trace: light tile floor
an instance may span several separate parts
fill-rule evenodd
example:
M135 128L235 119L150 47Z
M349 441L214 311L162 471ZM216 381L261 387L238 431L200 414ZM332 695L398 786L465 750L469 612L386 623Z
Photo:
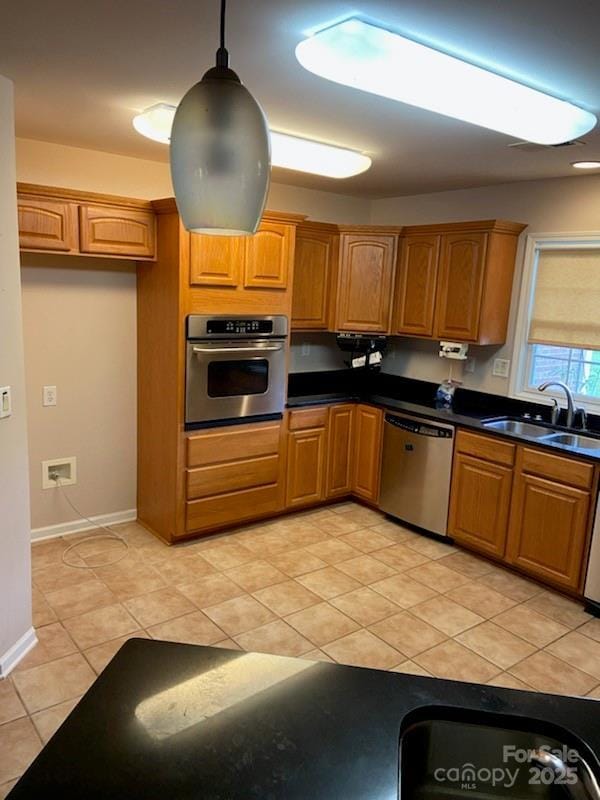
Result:
M132 636L220 646L519 688L600 698L600 621L585 613L581 605L452 546L415 534L371 509L349 502L314 511L307 511L169 549L134 522L118 529L131 546L122 562L109 564L124 546L102 538L80 546L75 557L86 569L64 566L61 560L64 549L79 537L70 536L33 545L34 622L40 642L0 687L0 800L46 742L121 645Z

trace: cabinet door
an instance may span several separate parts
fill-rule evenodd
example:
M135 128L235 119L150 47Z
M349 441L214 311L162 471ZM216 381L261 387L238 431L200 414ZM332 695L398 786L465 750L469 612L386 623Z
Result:
M217 236L196 234L190 234L190 284L195 285L224 286L238 286L241 280L243 266L244 244L242 237Z
M76 207L66 202L41 200L34 198L18 197L18 206L19 245L22 249L49 250L67 252L78 249Z
M476 341L478 336L486 253L487 233L457 233L442 235L436 309L436 338L452 341Z
M391 303L396 255L397 236L388 235L369 235L343 234L340 243L340 265L338 283L337 330L346 331L385 333L390 330Z
M406 237L403 241L398 272L394 329L397 333L414 336L432 337L434 333L434 321L440 236L432 235L415 235Z
M297 229L296 237L293 284L291 329L304 330L320 330L327 329L329 322L329 313L332 273L337 255L337 237L330 234Z
M302 506L319 502L324 499L324 469L326 428L293 431L288 434L287 474L286 493L286 507Z
M355 412L354 445L354 456L352 492L372 502L377 502L379 491L381 464L383 413L381 409L359 405Z
M490 555L498 557L504 557L510 508L512 479L512 469L459 453L454 458L453 468L448 530L450 535L458 542Z
M244 283L245 287L283 289L287 288L290 260L293 256L293 234L291 226L279 223L263 222L258 232L252 236L245 239L245 246Z
M328 450L326 488L326 494L328 498L349 495L352 489L352 449L353 415L354 409L352 405L331 406L329 414Z
M155 242L156 236L155 215L151 212L139 211L132 209L106 206L80 205L79 210L80 248L82 253L147 258L154 258L156 250Z
M521 472L516 475L507 548L508 561L534 576L564 588L579 590L585 550L590 502L590 492Z

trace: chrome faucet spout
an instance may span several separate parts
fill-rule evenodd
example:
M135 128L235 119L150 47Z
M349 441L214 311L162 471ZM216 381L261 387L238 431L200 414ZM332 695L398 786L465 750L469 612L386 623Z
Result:
M573 767L569 767L560 757L542 748L541 748L530 753L530 761L537 764L544 769L547 769L554 773L573 800L600 800L600 787L594 774L586 761L579 757L575 765L576 778L574 782L564 779L569 776Z
M571 428L573 425L575 410L575 406L573 396L571 390L564 382L558 381L547 381L539 385L538 389L541 393L552 386L560 387L565 393L567 400L567 419L566 421L567 427Z

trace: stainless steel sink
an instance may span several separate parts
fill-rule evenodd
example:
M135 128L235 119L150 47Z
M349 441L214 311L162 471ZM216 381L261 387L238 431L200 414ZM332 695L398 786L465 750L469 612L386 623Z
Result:
M487 420L482 423L484 427L500 431L518 434L532 437L541 438L548 435L548 428L544 426L518 420L508 419L498 419L496 420Z
M560 444L578 449L589 450L596 450L600 449L600 440L579 434L563 433L554 433L543 437L545 442Z
M430 709L432 716L418 718L404 727L400 739L400 797L420 800L490 800L504 798L514 800L589 800L596 797L598 765L584 744L562 729L552 725L548 733L546 724L535 720L483 712L467 712L461 720L461 711L441 709ZM566 774L555 770L558 763ZM553 769L546 769L547 764L553 765Z

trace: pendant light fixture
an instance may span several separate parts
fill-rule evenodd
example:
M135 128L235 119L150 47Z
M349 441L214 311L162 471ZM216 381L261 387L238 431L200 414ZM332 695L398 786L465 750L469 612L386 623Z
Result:
M270 143L268 125L262 109L228 64L229 58L225 45L225 20L226 0L221 0L220 45L216 55L216 66L208 70L200 81L186 93L176 110L171 133L170 150L171 172L177 206L185 228L193 232L223 235L241 235L254 233L258 227L265 205L270 176Z

